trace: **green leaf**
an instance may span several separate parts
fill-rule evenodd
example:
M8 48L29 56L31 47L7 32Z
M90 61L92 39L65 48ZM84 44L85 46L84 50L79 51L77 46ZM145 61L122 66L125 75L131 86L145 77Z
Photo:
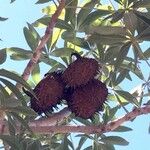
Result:
M95 139L93 136L85 134L79 134L74 137L85 137L89 139L94 140L96 143L97 141L95 141Z
M0 84L0 92L5 96L3 97L8 98L9 97L9 93L8 92L2 84Z
M23 54L19 53L21 54L17 54L13 53L15 54L11 54L10 58L13 60L20 61L22 61L30 59L32 56L31 55L33 54Z
M17 0L11 0L11 3L15 2Z
M111 144L116 145L121 145L125 146L129 144L130 143L121 137L117 136L106 136L108 137L101 138L100 141L102 142Z
M6 50L7 49L4 49L0 50L0 65L4 63L5 62L7 57Z
M8 121L7 122L9 130L10 135L15 136L15 131L16 133L15 127L16 129L15 122L16 121L14 121L9 113L7 113Z
M35 40L35 49L39 43L39 42L41 39L40 35L39 34L36 30L32 24L27 23L28 25L29 30L32 34ZM43 51L46 52L46 48L44 47L43 46Z
M93 119L91 119L93 124L95 125L99 125L100 123L100 119L99 114L95 113L92 118Z
M10 58L14 60L23 60L30 59L32 57L33 53L32 51L23 49L22 48L12 47L10 48L8 48L6 49L9 54L10 54Z
M55 26L56 27L61 29L65 29L69 31L73 31L74 29L72 26L63 20L59 19L58 18Z
M83 119L79 117L74 117L76 118L72 118L74 119L81 123L85 125L92 125L92 123L88 120Z
M58 149L56 150L69 150L69 144L68 146L69 142L68 144L68 139L66 135L65 134L64 138L61 143Z
M16 47L12 47L10 48L6 48L7 52L10 54L29 54L34 53L30 50L28 50Z
M55 60L52 58L47 57L47 56L42 54L41 59L40 57L40 61L44 62L46 64L51 66L52 67L58 64L59 64L65 67L65 65L59 60Z
M127 29L129 29L133 34L136 29L138 25L137 21L137 17L136 16L133 12L134 11L130 11L130 12L125 13L123 19L124 22Z
M150 33L149 26L148 28L144 28L146 29L141 33L139 35L138 34L136 38L141 42L146 41L150 41Z
M148 25L150 25L150 17L147 13L137 12L139 11L134 11L134 14L144 22Z
M36 112L34 111L32 111L34 110L29 107L22 106L18 106L16 107L10 108L10 110L17 113L21 113L27 116L33 116L33 117L37 116Z
M32 133L32 131L29 126L27 121L18 115L18 113L14 112L9 113L20 122L25 128L26 129L31 133Z
M149 122L149 126L148 131L150 135L150 124Z
M52 67L49 71L49 72L53 72L57 70L61 70L59 69L63 70L67 68L63 65L59 63L58 63Z
M100 148L103 150L115 150L115 147L111 144L100 144ZM99 150L98 148L97 150Z
M102 144L94 141L92 147L93 150L98 150L102 148ZM98 140L97 137L96 140Z
M123 35L104 35L95 33L93 34L92 35L88 37L87 41L91 42L92 43L100 44L105 45L122 45L123 42L124 44L127 40L127 38Z
M121 64L124 60L128 53L129 49L131 45L131 42L128 42L124 44L121 48L119 53L116 58L115 69L118 69L119 68Z
M136 98L132 96L129 92L121 90L115 90L115 92L129 102L130 102L134 104L138 107L140 107L140 105Z
M89 26L87 30L88 35L89 34L93 34L96 33L102 35L119 35L117 36L122 35L126 35L127 34L126 29L122 27L118 27L106 26Z
M49 54L56 57L70 57L73 52L75 52L75 50L71 48L58 48L60 49L56 49Z
M85 142L86 142L87 138L88 137L81 137L77 148L75 149L77 150L81 150L82 147Z
M35 140L31 141L33 142L28 143L26 150L42 150L42 146L40 142L41 141Z
M32 35L33 35L36 40L37 38L37 43L41 38L39 34L33 26L32 24L27 23L29 29L32 33Z
M120 0L113 0L115 1L121 5L123 5L122 1Z
M92 150L92 146L89 146L84 149L85 150Z
M141 18L137 17L137 31L138 33L137 37L143 34L143 31L145 33L149 33L149 25L142 20ZM146 13L142 13L145 14L146 16Z
M68 22L70 21L73 26L75 25L76 14L76 10L78 2L77 0L69 1L71 0L66 0L65 15L65 21Z
M132 7L137 8L150 8L150 1L148 0L139 0L141 1L136 1L138 2L134 3Z
M77 38L76 37L75 33L71 31L71 32L68 31L64 31L62 35L62 38L68 40L73 39Z
M136 75L142 80L144 80L144 77L140 69L136 66L134 66L136 65L130 62L123 62L123 64L121 64L120 68L126 69L129 70Z
M0 77L0 81L4 83L16 96L22 103L23 105L27 105L26 104L25 100L23 96L16 86L14 85L9 81L5 79L1 78Z
M126 10L120 10L122 9L115 11L116 12L112 14L112 18L111 23L114 23L122 19L124 15L125 11Z
M110 46L106 51L104 55L104 62L107 63L114 63L114 61L120 51L121 47L120 45L116 46L111 46L110 44Z
M29 29L26 27L24 27L23 32L24 30L24 35L27 42L32 51L34 51L38 45L39 41L40 40L36 37L35 32L34 32L30 29Z
M95 6L95 5L99 3L99 1L97 0L88 0L86 4L82 7L77 16L77 24L78 28L79 28L81 24L82 24L89 14L93 9Z
M0 135L0 139L1 139L6 142L10 147L11 145L11 148L15 150L19 150L19 144L16 139L15 136L5 135Z
M65 29L69 31L72 31L74 29L70 26L72 25L70 25L66 22L64 20L58 19L57 18L57 22L55 26L56 27L61 29ZM38 27L39 27L39 25L40 23L47 26L49 23L51 19L51 17L47 16L45 16L37 20L33 23L33 26Z
M87 30L87 26L91 25L92 23L101 17L102 17L111 13L111 11L107 10L99 9L95 11L90 13L85 19L84 21L80 26L79 31L86 31Z
M125 132L132 131L132 129L128 127L124 126L119 126L119 127L112 131L115 132Z
M2 76L13 80L17 82L18 83L19 83L23 86L34 95L34 92L33 91L30 87L28 83L23 79L21 79L23 78L14 73L6 70L4 69L0 69L0 76Z
M132 3L136 3L138 1L136 0L128 0L128 4L130 5Z
M32 72L31 73L32 78L36 85L37 84L38 84L41 79L40 74L40 68L39 64L36 64Z
M1 106L4 105L5 101L5 96L0 90L0 104ZM1 85L1 84L0 83L0 85Z
M118 108L119 110L121 106L120 105L109 109L108 121L109 121L113 120L115 115L118 110Z
M108 107L110 106L106 107L105 112L102 117L104 124L107 124L109 120L109 108Z
M34 4L41 4L46 3L51 1L53 0L39 0Z
M9 18L0 17L0 21L5 21Z
M146 56L145 58L143 51L142 53L142 50L139 44L140 43L135 42L137 43L133 43L132 45L136 54L137 54L138 58L145 60L146 60Z
M68 42L70 42L75 45L85 49L90 50L90 48L88 42L84 40L86 39L83 38L75 37L73 33L71 32L69 32L65 31L64 33L63 31L62 38Z
M21 100L20 102L17 98L11 97L8 98L6 98L4 103L3 106L12 107L22 106Z
M123 81L124 81L125 77L126 79L129 73L129 70L125 69L124 69L120 71L118 76L117 76L116 80L114 84L114 86L117 86L119 84Z
M117 100L119 104L123 109L126 113L129 113L125 106L126 105L130 103L126 101L128 100L126 100L122 97L116 94L115 93L116 100Z
M146 58L150 58L150 48L149 48L143 53Z

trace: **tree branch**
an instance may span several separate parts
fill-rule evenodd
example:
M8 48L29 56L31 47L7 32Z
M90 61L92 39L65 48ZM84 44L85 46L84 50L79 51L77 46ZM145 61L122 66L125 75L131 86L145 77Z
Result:
M32 131L39 134L47 134L51 132L52 133L60 133L79 132L89 134L99 133L103 133L112 131L118 127L125 122L131 120L140 115L146 114L150 113L150 106L144 106L146 107L137 108L132 111L124 116L120 118L105 125L99 126L80 126L58 125L65 117L69 116L71 112L66 108L58 113L52 115L51 117L47 118L43 118L35 121L29 122L29 125ZM43 48L49 39L50 35L51 36L53 29L54 28L58 18L61 13L62 10L65 6L65 0L61 0L58 7L56 11L53 15L50 22L49 23L48 27L46 28L45 35L43 36L31 59L27 65L22 75L23 79L26 80L28 79L35 65L38 61L40 58L42 51ZM3 131L4 134L8 134L8 131L7 122L3 120L0 120L0 130ZM17 127L17 128L19 132L20 125L18 122ZM21 85L17 84L17 87L21 89Z
M87 126L83 126L63 125L58 125L58 124L57 120L61 118L61 120L65 117L70 115L70 111L66 108L62 110L61 115L59 113L56 115L59 115L54 117L56 118L52 118L55 116L50 117L46 119L38 120L30 122L29 125L32 131L39 134L59 133L68 133L79 132L89 134L100 133L104 133L109 132L114 130L124 123L133 119L141 115L150 113L150 106L148 105L140 108L136 108L127 114L120 118L105 125L99 126L93 126L95 125ZM6 125L6 121L0 121L0 128L4 127L5 125L5 129L3 129L4 132L2 133L7 134L8 134L8 129ZM18 123L17 129L18 127L18 132L20 126ZM63 113L64 115L64 116L62 115ZM55 122L52 121L56 120L55 121ZM67 116L66 114L67 111Z
M40 41L38 46L33 54L33 55L26 67L22 75L22 76L24 80L28 80L29 77L31 73L38 61L41 55L42 51L43 48L49 39L50 35L51 36L53 29L54 28L58 18L62 11L62 10L65 6L65 0L61 0L58 7L56 11L53 15L49 23L47 28L46 29L45 34L42 38L41 41ZM16 85L18 86L16 87L21 88L21 85L19 84Z

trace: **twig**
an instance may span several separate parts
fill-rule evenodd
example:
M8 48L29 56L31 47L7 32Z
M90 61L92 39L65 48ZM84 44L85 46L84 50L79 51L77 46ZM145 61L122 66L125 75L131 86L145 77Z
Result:
M51 36L53 29L54 28L58 18L61 13L62 10L65 6L65 0L61 0L58 7L56 11L53 15L49 23L47 28L46 29L45 34L42 38L41 41L40 41L38 46L33 54L33 55L26 67L22 75L22 76L24 80L28 80L29 77L32 71L40 58L43 48L49 39L50 35ZM20 83L19 85L18 83L17 86L20 90L21 86Z
M109 132L114 130L124 123L133 119L141 115L150 113L150 105L148 105L140 108L136 108L127 114L120 118L105 125L97 126L92 125L90 126L82 126L64 125L59 125L55 122L53 125L51 124L52 118L50 117L49 119L41 120L34 121L29 123L29 125L32 131L39 134L43 134L58 133L68 133L79 132L89 134L100 133L104 133ZM1 127L7 123L4 121L0 121L0 127ZM4 130L4 134L8 134L8 130L7 126L4 127L6 127ZM20 124L18 124L17 129L18 128L19 131ZM68 110L63 110L64 112ZM69 110L68 113L69 115Z

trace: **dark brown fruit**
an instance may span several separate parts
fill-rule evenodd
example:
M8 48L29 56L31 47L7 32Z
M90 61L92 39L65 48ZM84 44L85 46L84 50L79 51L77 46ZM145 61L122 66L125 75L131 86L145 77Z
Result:
M63 95L64 85L61 79L61 73L53 72L54 73L50 73L46 74L45 78L41 80L33 90L37 98L37 99L29 94L26 95L28 95L32 98L30 99L31 105L31 107L32 109L40 114L44 112L50 111L54 109L52 108L57 106L56 105L60 103L61 100Z
M94 79L93 79L85 85L81 87L76 88L73 93L69 91L68 96L66 96L66 101L67 99L68 106L73 113L77 116L82 118L85 119L91 118L95 113L95 112L102 111L103 109L103 105L106 100L108 94L108 90L105 84L98 80Z
M99 70L99 66L100 67L98 63L95 59L82 57L78 54L74 53L71 55L75 55L77 58L74 62L70 64L66 70L64 72L62 76L62 77L64 81L67 85L67 86L72 87L77 87L81 85L85 85L88 81L94 78L94 76L96 76Z

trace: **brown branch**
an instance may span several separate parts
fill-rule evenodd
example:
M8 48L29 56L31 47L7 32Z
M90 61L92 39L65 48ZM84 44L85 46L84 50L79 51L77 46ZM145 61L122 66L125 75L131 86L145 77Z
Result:
M138 108L137 108L132 111L119 119L102 126L80 126L58 125L64 118L70 115L70 111L69 111L66 109L58 113L57 113L50 117L46 119L41 119L34 121L30 122L29 125L32 131L39 134L58 133L80 132L83 133L91 134L98 133L103 133L112 131L118 127L125 122L131 120L140 115L150 113L150 106L144 106L146 107ZM40 58L42 51L43 48L49 39L50 35L51 36L53 29L54 28L58 18L61 13L62 10L65 6L65 0L61 0L59 4L59 6L56 11L52 17L50 22L47 28L46 27L45 35L43 36L31 59L27 65L22 75L23 79L26 80L28 79L34 67ZM6 125L7 123L6 121L2 120L0 120L0 130L4 129L3 130L3 133L6 134L8 133L8 129ZM17 127L18 129L19 132L20 125L19 122ZM17 87L21 88L21 85L17 84Z
M59 6L56 11L53 15L49 23L47 28L46 29L45 34L42 38L41 41L40 41L38 46L33 54L33 55L26 67L22 75L22 76L24 80L28 80L29 77L32 71L40 58L43 48L49 39L50 35L51 36L53 29L54 28L58 18L62 11L62 10L65 6L65 0L61 0L59 4ZM21 88L21 85L19 84L16 85L18 86L16 87Z
M50 126L54 126L60 124L67 118L71 115L71 112L67 107L65 108L60 111L56 113L54 113L50 116L47 118L42 118L38 120L33 121L29 123L29 126L33 126L38 127L40 122L41 126L45 126L49 125Z
M104 133L109 132L114 130L124 123L133 119L141 115L150 113L150 106L148 105L140 108L136 108L127 114L120 118L105 125L99 126L93 126L95 125L87 126L82 126L64 125L58 125L56 121L55 121L55 123L50 122L53 120L51 117L47 119L34 121L29 123L29 125L33 132L40 134L58 133L68 133L79 132L89 134L100 133ZM68 114L69 115L70 115L69 111L66 107L64 110L62 110L64 114L64 118L66 115L65 113L67 110ZM2 121L0 121L0 127L2 127L5 125L6 125L6 122ZM8 128L5 126L4 133L5 134L9 133L8 132ZM18 130L20 126L18 123ZM58 116L55 118L57 118L56 120L58 119Z

